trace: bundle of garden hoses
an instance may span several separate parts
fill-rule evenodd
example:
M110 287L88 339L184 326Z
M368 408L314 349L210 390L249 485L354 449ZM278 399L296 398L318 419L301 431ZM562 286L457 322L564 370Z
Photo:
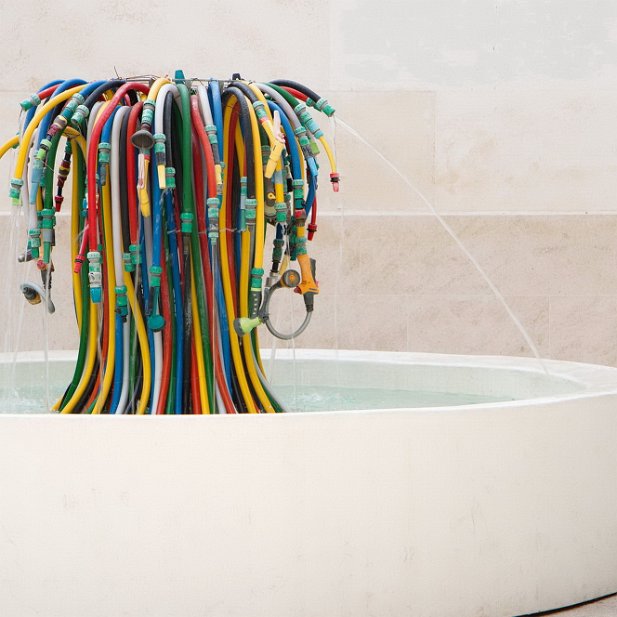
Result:
M236 75L229 81L186 79L180 70L173 78L134 78L88 82L78 79L52 81L22 103L19 133L0 148L0 156L15 147L15 166L9 192L14 206L22 208L28 233L20 260L36 262L42 281L21 286L27 300L53 310L50 296L56 216L63 208L65 182L71 185L71 237L64 239L71 244L73 294L80 344L73 378L54 408L62 413L167 414L284 412L267 381L261 361L258 334L262 324L280 339L297 337L308 325L319 289L315 280L315 261L309 257L307 244L316 230L318 155L323 150L329 163L332 188L337 191L339 179L333 153L314 117L316 111L331 117L334 111L327 101L303 85L291 81L251 82ZM306 316L294 332L278 332L270 318L270 301L274 292L293 293L302 294Z

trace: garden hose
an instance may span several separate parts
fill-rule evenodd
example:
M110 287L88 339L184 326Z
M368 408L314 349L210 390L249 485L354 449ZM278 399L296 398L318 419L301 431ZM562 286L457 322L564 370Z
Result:
M339 177L333 152L310 110L331 116L335 110L312 89L293 81L251 82L236 74L229 80L188 79L178 70L174 77L113 79L89 82L79 79L50 81L22 102L18 133L0 146L0 156L16 150L8 197L26 218L25 250L18 261L35 261L42 283L22 282L21 291L30 304L42 304L53 314L51 288L56 240L56 215L63 209L67 179L70 187L70 244L74 313L79 336L79 349L71 381L53 409L62 413L157 414L274 413L285 409L267 380L261 360L258 327L264 325L276 337L287 340L300 336L310 323L319 288L315 279L315 260L309 256L308 245L315 233L320 149L327 157L333 189L338 191ZM304 321L291 333L280 332L272 323L270 309L273 294L287 290L301 294L305 308Z

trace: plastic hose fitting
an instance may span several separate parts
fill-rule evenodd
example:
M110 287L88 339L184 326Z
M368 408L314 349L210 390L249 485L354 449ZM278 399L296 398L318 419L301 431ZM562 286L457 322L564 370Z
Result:
M100 142L98 148L99 177L100 184L103 185L107 183L108 168L110 160L111 144L107 142Z
M300 102L295 108L294 106L294 111L302 124L306 128L318 139L323 135L323 133L316 122L312 117L310 113L307 109L304 103Z
M128 309L127 290L126 286L122 285L122 286L115 286L116 302L116 313L124 320L128 314Z
M215 239L219 237L219 199L216 197L213 198L208 198L206 202L208 209L208 220L209 224L208 233L208 238Z
M161 283L162 267L158 266L150 266L150 286L152 295L150 299L151 305L151 313L148 317L147 323L149 329L155 332L162 330L165 325L165 321L164 316L160 315L158 306L159 302L160 288Z
M9 195L11 202L13 206L21 206L21 190L23 186L24 182L22 179L14 178L10 182L10 186Z
M284 202L276 202L274 206L276 214L276 223L286 223L288 220L288 213L287 204Z
M166 167L165 171L166 179L165 185L167 189L176 189L175 174L175 167Z
M43 209L40 213L41 219L42 241L43 239L44 253L43 260L44 264L49 264L50 260L50 254L51 246L54 242L54 229L56 221L55 218L55 209Z
M330 105L326 99L322 97L312 105L316 110L320 111L329 117L330 117L335 113L335 109ZM308 100L307 103L308 105Z
M129 248L131 263L133 267L133 271L137 266L141 264L141 255L140 248L138 244L130 244Z
M193 229L193 214L188 212L183 212L180 217L181 219L181 232L187 234L192 233Z
M101 260L101 255L99 251L91 251L86 254L89 264L88 276L90 291L90 298L93 303L100 303L102 298L102 283Z
M246 212L247 190L247 177L242 176L240 180L240 193L239 214L238 231L242 232L246 230Z
M166 136L162 133L157 133L153 135L154 143L154 152L157 169L159 187L163 190L167 189L166 178Z
M37 107L41 102L40 98L36 93L31 95L26 99L25 99L19 104L25 113L33 107Z
M79 129L82 123L88 118L90 111L88 107L82 104L79 104L71 118L70 123L74 128Z
M245 216L247 225L255 225L256 215L257 200L253 198L246 198L245 203Z
M135 267L132 261L132 257L130 252L124 252L122 256L123 260L123 267L124 271L131 273L135 270Z

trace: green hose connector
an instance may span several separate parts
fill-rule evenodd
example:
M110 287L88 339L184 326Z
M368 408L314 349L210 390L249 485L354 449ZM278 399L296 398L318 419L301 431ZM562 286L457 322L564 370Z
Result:
M313 156L312 151L310 145L310 141L307 135L306 129L302 125L294 129L294 134L298 137L298 142L306 158L312 158Z
M310 150L314 158L315 157L320 154L320 152L319 148L315 140L309 140L309 144Z
M166 150L165 146L166 142L166 135L162 133L156 133L153 135L154 143L154 151L157 164L165 164L165 158Z
M264 268L251 268L251 289L256 291L260 291L262 286L262 278L264 274Z
M53 241L53 230L55 226L55 209L43 209L40 213L41 220L40 223L40 228L42 231L42 236L43 242L52 243ZM48 264L48 261L44 262Z
M102 283L101 260L101 255L99 251L91 251L87 253L87 258L89 263L88 274L91 301L94 303L100 303L102 299Z
M246 230L246 212L247 190L247 178L243 176L240 180L240 193L239 212L238 231L242 232Z
M255 224L256 214L257 200L253 198L246 198L245 205L245 216L247 225L251 225Z
M311 102L316 110L320 111L326 115L326 116L331 117L335 113L335 109L330 105L326 99L322 97L316 103ZM307 102L308 106L310 98Z
M100 184L102 185L106 184L107 180L107 172L110 159L111 144L107 142L100 142L98 148L98 160L99 166Z
M267 117L263 102L259 100L258 100L253 103L253 107L255 111L258 120L261 121L266 119Z
M301 179L292 179L293 197L296 209L300 209L303 208L302 202L304 198L304 181Z
M305 103L300 103L294 107L294 111L302 124L306 128L318 139L323 135L323 133L316 122L313 118L310 113L307 109Z
M161 281L162 267L158 266L151 266L149 271L150 273L150 278L149 282L152 295L150 299L151 313L147 319L149 329L156 332L161 330L165 324L165 319L158 311Z
M167 189L166 180L166 145L165 147L166 137L164 133L157 133L153 135L154 143L155 164L157 168L159 187L163 190Z
M26 99L24 99L20 104L23 111L26 112L33 107L37 107L41 102L40 98L36 93L31 95Z
M111 144L107 142L100 142L98 148L98 160L99 164L107 164L110 162L110 158Z
M276 202L274 207L276 212L276 223L286 223L288 218L287 205L285 202Z
M116 302L116 307L115 309L117 314L124 319L128 314L128 307L127 290L126 286L122 285L122 286L115 286Z
M180 217L181 219L181 233L191 234L193 229L193 213L183 212Z
M285 244L284 240L275 238L273 243L272 262L281 262L283 255L283 248Z
M295 253L296 257L300 255L304 255L307 254L306 245L306 237L302 236L296 238L295 249Z
M146 125L148 127L152 126L154 120L154 116L155 102L149 99L144 102L142 115L141 122L142 126Z
M206 132L208 136L209 141L211 145L218 145L218 141L217 130L216 126L211 124L207 124L205 127Z
M23 179L13 178L10 183L9 197L13 206L21 206L21 190L24 183Z
M162 267L152 265L149 270L150 274L150 279L149 283L150 287L155 288L160 287L161 283Z
M165 170L166 181L166 185L167 189L176 189L175 174L175 167L166 167Z
M251 276L249 296L249 317L254 318L258 315L262 300L262 280L264 273L263 268L251 268Z
M140 248L138 244L131 244L129 247L130 256L131 262L133 266L133 269L141 264L141 257Z
M131 256L130 252L124 252L122 256L123 258L123 267L124 271L131 273L135 270L135 267L131 260Z
M52 144L51 140L45 138L41 140L39 149L36 154L36 159L40 161L44 161L50 148L51 148Z
M71 124L74 128L79 129L81 125L89 115L90 111L88 107L80 103L76 109L70 121Z
M28 236L29 239L28 244L31 250L32 258L37 260L39 257L39 248L41 245L41 239L40 241L41 232L39 228L33 228L28 230Z
M216 198L208 198L206 202L208 209L208 223L209 221L208 238L215 239L219 237L219 199L215 197Z

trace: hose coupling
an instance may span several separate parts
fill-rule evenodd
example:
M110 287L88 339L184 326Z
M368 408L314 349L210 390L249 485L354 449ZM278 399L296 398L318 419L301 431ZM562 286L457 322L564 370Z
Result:
M90 298L93 303L100 303L102 299L102 283L101 260L101 255L99 251L91 251L86 254L89 264L88 276L90 291Z
M159 187L163 190L167 189L166 178L166 136L162 133L157 133L153 135L154 143L154 152L157 169Z
M22 179L17 178L13 178L10 182L10 186L9 195L11 202L13 206L21 206L21 190L23 186L24 182Z
M27 98L21 101L20 105L23 111L26 112L32 108L37 106L42 102L38 94L34 93Z
M81 125L88 117L91 110L86 106L80 103L77 107L71 118L70 122L73 127L79 130Z
M123 285L115 287L116 301L116 313L124 320L128 314L128 307L127 290L126 286Z
M330 105L326 99L322 97L318 101L314 102L312 106L317 110L320 111L329 117L330 117L335 113L335 109ZM307 103L308 106L308 100Z

